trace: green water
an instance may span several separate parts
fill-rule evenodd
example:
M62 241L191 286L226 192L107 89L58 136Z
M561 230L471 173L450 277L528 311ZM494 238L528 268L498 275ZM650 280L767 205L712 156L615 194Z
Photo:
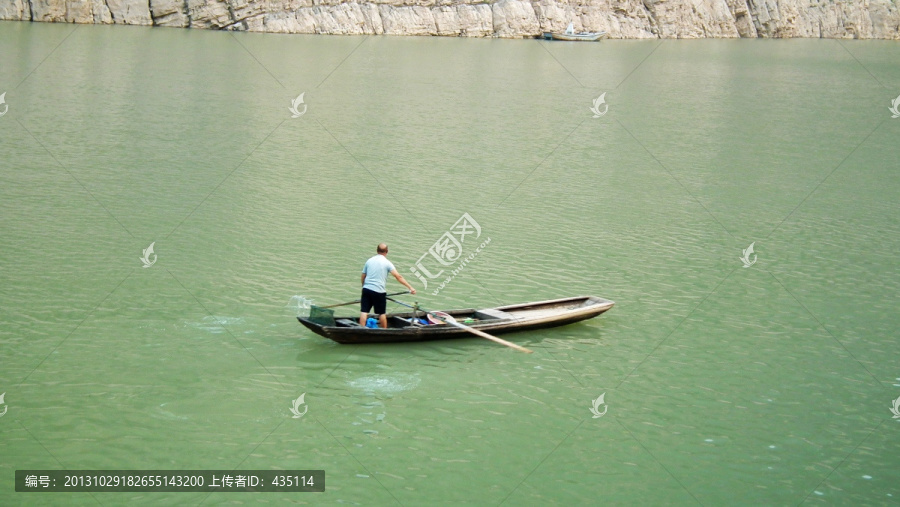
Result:
M889 409L900 394L897 253L900 249L900 122L887 109L900 91L900 47L896 42L815 40L546 42L533 40L295 36L118 27L0 23L0 90L9 109L0 120L0 381L7 411L0 419L0 505L296 503L382 505L561 505L888 504L900 501L900 425ZM478 338L404 345L339 346L300 327L288 303L297 294L327 305L358 297L360 269L379 241L390 243L389 257L420 291L414 298L427 308L482 307L590 293L614 300L617 306L599 318L562 328L506 336L535 352L529 356ZM16 469L325 469L325 493L14 493ZM426 289L409 269L466 212L491 242L436 296L437 278ZM306 113L294 119L288 107L302 92ZM604 91L606 114L594 119L590 106ZM292 418L292 402L304 393L307 413ZM156 262L144 269L141 256L152 242ZM753 243L755 263L745 269L741 252ZM605 393L602 417L592 416L592 402Z

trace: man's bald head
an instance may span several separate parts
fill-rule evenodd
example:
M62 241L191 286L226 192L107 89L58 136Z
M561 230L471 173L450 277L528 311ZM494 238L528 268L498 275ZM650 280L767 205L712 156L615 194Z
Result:
M388 248L387 244L383 243L381 243L377 246L377 250L376 250L378 254L384 254L388 253Z

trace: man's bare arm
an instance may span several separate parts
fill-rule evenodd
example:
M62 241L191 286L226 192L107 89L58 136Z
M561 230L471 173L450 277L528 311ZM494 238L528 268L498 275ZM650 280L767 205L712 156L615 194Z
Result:
M411 294L416 294L416 289L412 287L396 269L390 272L397 280L397 281L403 285L409 290Z

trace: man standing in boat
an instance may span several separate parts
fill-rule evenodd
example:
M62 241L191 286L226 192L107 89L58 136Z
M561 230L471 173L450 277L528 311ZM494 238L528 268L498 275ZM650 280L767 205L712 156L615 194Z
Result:
M382 243L377 246L377 255L372 257L366 262L362 271L361 280L362 285L360 325L365 327L369 311L374 305L374 312L379 315L378 322L380 328L387 328L386 307L386 284L388 272L392 275L414 295L417 290L411 286L395 268L393 264L386 258L388 248L387 244Z

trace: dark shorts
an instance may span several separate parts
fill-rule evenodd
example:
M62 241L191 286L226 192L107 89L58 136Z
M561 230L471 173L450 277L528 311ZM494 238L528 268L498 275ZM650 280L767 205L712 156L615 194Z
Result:
M360 309L361 313L369 313L369 311L374 305L374 313L381 315L386 313L386 293L381 293L373 291L369 289L363 288L361 298L361 305Z

